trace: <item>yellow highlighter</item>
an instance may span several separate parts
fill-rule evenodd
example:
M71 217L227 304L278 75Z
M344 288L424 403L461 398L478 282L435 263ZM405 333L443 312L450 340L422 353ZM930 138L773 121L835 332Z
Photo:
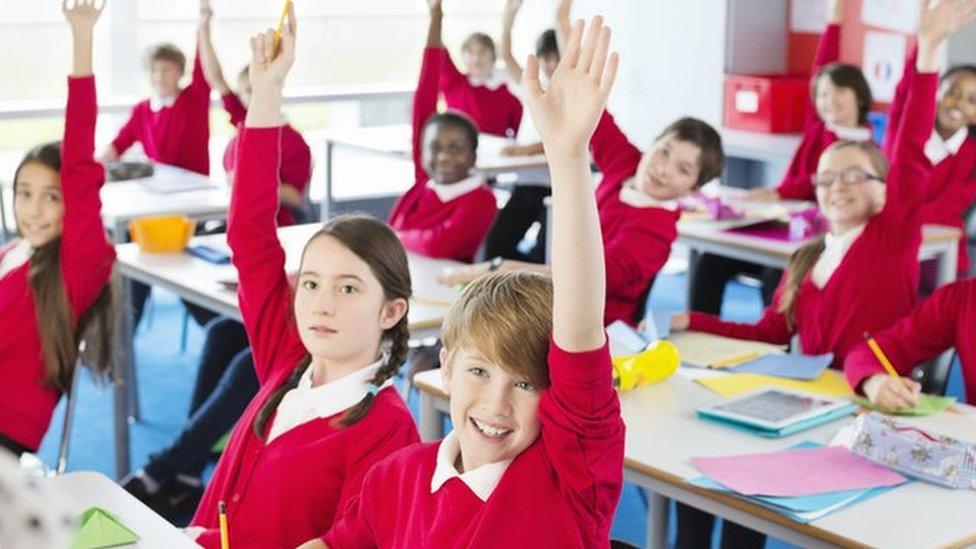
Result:
M229 543L228 524L226 512L226 504L221 500L218 504L221 549L229 549Z
M901 377L897 372L874 338L870 336L867 332L864 332L863 336L872 352L890 376L905 385L905 384Z
M293 0L286 0L279 21L275 34L275 41L272 59L276 57L279 52L285 23L288 17L288 13L289 9L292 5Z

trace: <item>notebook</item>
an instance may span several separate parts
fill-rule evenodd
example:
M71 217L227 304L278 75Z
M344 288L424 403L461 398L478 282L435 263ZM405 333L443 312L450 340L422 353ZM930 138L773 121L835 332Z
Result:
M671 334L669 339L677 348L682 359L682 363L688 366L707 368L726 368L747 362L769 354L783 354L785 346L753 341L734 339L701 332L689 331L684 331Z

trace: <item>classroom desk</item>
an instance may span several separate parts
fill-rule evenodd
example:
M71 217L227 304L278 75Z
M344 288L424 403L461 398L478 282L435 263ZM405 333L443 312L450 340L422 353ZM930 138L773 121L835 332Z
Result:
M336 150L344 148L379 155L412 163L412 127L408 124L401 124L351 129L326 131L324 135L325 141L325 193L321 210L321 219L327 218L333 195L333 167ZM495 176L505 173L516 173L524 171L547 168L546 157L542 155L516 157L502 156L500 151L513 141L496 136L480 134L476 170L489 177Z
M139 542L125 547L177 549L201 547L172 525L107 477L97 472L80 471L65 474L48 481L58 489L69 496L68 506L79 515L89 508L96 506L106 510L119 518L123 524L139 536Z
M135 243L117 245L117 267L120 274L127 278L167 289L190 302L237 320L241 319L236 290L227 289L217 281L232 279L236 280L236 269L231 265L216 265L187 254L142 254ZM414 337L435 334L457 294L455 289L438 284L435 279L445 267L457 267L462 264L456 261L433 259L408 253L414 296L410 304L409 325ZM129 429L128 417L135 417L131 390L115 390L116 472L120 477L130 470L128 437ZM279 235L286 252L286 269L297 270L302 250L309 237L322 226L318 222L279 229ZM208 246L229 251L224 233L193 238L191 244ZM134 356L130 353L122 357L123 379L131 379L135 371ZM123 334L132 337L131 315L123 315Z
M766 162L789 162L799 147L802 139L802 134L773 134L722 128L720 132L722 139L723 148L727 157Z
M764 508L732 497L688 485L683 480L701 475L688 461L691 456L721 455L781 450L805 440L827 443L845 421L837 421L794 435L778 439L767 439L746 434L730 428L697 419L694 409L719 400L719 396L678 374L663 382L621 394L622 415L627 426L624 479L647 490L649 498L647 548L666 548L668 536L668 499L674 499L802 547L854 546L895 548L960 547L976 544L976 491L947 489L919 482L913 482L805 525L800 524ZM417 373L413 382L420 392L420 432L422 440L428 441L441 437L442 414L447 414L447 397L443 390L439 370ZM924 418L901 418L906 422L950 435L970 434L969 439L976 439L976 408L957 404L954 411Z

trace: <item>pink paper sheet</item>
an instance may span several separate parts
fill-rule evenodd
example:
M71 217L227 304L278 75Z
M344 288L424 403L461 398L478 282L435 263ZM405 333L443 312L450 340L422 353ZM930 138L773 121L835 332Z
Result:
M692 457L692 462L703 474L743 495L784 496L788 497L895 485L907 481L905 477L859 456L840 446L821 448L788 450L779 452L717 457Z

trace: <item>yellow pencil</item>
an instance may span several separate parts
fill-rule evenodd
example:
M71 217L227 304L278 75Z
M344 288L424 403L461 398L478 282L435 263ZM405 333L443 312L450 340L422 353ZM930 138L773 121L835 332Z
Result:
M275 38L274 49L272 58L277 57L280 47L284 26L288 16L288 12L293 0L286 0L279 21L275 34Z
M895 379L900 381L904 386L904 382L880 347L872 336L866 332L864 332L863 336L872 352L890 376Z
M228 524L226 512L226 504L221 500L218 504L221 549L229 549L229 545Z

